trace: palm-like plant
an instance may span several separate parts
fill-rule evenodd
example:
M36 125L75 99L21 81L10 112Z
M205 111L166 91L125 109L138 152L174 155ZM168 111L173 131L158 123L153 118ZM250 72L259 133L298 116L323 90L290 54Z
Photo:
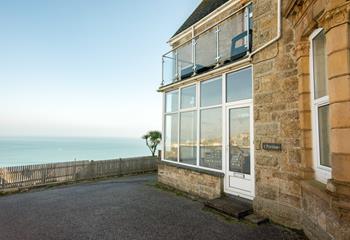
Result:
M155 156L155 153L157 149L157 146L160 144L162 136L161 132L157 131L149 131L148 133L143 136L142 135L142 139L145 139L147 147L149 148L152 154L152 156Z

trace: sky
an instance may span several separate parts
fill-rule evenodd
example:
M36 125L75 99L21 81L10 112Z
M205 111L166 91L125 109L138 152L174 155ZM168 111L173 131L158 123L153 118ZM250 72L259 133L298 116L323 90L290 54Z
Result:
M170 50L167 41L186 19L200 2L200 0L73 0L0 0L0 137L9 136L113 137L139 137L149 130L161 130L161 94L156 92L161 82L161 55Z

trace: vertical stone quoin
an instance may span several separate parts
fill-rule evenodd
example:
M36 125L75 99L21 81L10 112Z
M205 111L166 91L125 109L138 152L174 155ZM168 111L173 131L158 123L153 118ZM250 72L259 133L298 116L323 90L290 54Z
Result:
M326 40L328 63L328 80L329 88L330 110L331 138L332 179L327 183L327 189L332 192L339 195L344 195L350 198L350 109L350 44L349 40L350 32L350 2L345 0L341 1L329 1L326 7L327 11L320 19L320 24L324 26L326 36Z
M300 119L299 123L301 132L300 139L301 162L300 167L300 175L302 179L312 179L314 175L313 167L312 150L312 136L311 121L310 88L309 57L310 44L307 38L303 38L302 40L296 40L298 41L295 48L295 55L297 63L298 79L298 92L299 96L298 105Z

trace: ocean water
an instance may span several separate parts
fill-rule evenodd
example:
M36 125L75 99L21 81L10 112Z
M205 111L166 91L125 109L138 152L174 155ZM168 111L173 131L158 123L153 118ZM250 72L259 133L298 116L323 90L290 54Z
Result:
M121 138L66 138L32 137L12 137L8 138L0 137L0 167L36 164L71 161L78 160L99 160L119 158L141 156L147 156L151 155L143 139Z

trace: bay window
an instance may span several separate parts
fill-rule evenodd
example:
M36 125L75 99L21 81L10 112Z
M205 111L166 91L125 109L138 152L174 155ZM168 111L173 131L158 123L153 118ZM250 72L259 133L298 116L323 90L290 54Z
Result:
M177 162L182 164L217 170L222 170L222 79L221 77L188 86L182 87L178 90L172 91L165 93L164 118L164 160Z

